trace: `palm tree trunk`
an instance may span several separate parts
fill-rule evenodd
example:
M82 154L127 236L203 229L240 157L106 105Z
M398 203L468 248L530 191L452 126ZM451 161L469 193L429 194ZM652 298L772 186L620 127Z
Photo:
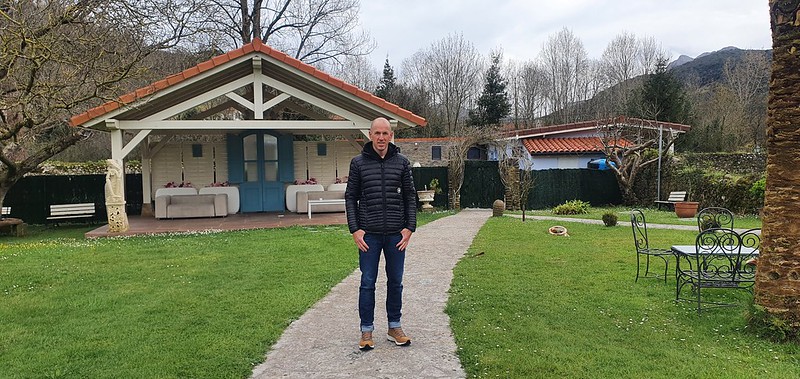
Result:
M800 201L800 170L796 170L800 163L800 77L800 13L800 0L769 0L773 45L773 60L768 102L767 135L767 173L761 253L758 264L755 287L755 302L766 310L767 315L783 320L796 336L800 328Z

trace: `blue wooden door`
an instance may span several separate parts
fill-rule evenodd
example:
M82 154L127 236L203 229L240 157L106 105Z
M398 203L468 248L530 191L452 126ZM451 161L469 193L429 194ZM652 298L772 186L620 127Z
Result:
M228 150L229 180L239 185L241 212L283 211L285 202L284 182L291 181L293 176L292 135L283 136L261 131L252 131L237 135L229 135Z

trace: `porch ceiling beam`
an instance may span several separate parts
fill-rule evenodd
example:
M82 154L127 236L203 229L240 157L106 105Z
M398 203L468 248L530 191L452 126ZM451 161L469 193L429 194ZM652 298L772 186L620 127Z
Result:
M148 153L149 154L145 157L149 159L151 158L167 145L168 142L172 139L172 135L166 137L161 139L156 145L149 149Z
M228 100L211 108L201 112L197 114L190 119L194 120L201 120L225 110L234 107L235 103L231 100Z
M269 100L263 104L263 110L265 111L270 109L291 97L290 95L283 93Z
M231 92L224 95L227 96L227 97L244 106L248 109L252 111L254 111L254 103L237 94L233 92Z
M328 119L328 116L324 115L309 108L302 106L291 101L287 101L283 103L285 107L312 119L321 120Z
M243 87L252 83L252 76L247 76L221 86L168 108L145 118L141 121L164 120L192 108L216 98L227 94L239 88Z
M122 150L122 156L125 157L149 135L152 130L146 129L147 130L142 130L137 133L128 143Z
M327 87L332 89L343 96L359 102L364 105L377 112L385 115L387 114L387 110L368 101L364 101L357 96L320 79L311 76L310 80L318 86ZM308 76L305 72L284 62L273 62L279 66L301 77ZM336 112L331 108L320 106L322 108L352 120L356 120L355 119L347 115ZM416 124L407 119L400 117L400 120L405 124L412 127ZM304 99L302 99L318 106L318 104ZM264 82L272 87L272 84ZM398 117L398 115L394 115L391 117ZM292 96L296 96L292 92Z
M119 120L118 125L119 129L126 130L152 130L156 129L167 130L206 130L225 129L238 130L252 129L295 130L351 130L357 131L365 129L365 124L351 121L337 121L289 120L175 120L149 121L129 121Z
M296 98L338 115L352 121L359 122L372 122L370 120L325 101L291 86L272 78L262 75L262 79L265 84L280 91L288 94Z
M352 135L345 136L345 137L348 143L358 151L361 151L363 148L363 144L359 143L356 138Z

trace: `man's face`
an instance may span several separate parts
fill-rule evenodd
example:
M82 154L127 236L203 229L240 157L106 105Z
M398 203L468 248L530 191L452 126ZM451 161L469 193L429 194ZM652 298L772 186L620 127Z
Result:
M377 122L372 125L370 132L370 139L373 143L373 147L380 155L384 155L388 149L388 145L392 138L393 134L389 125L385 122Z

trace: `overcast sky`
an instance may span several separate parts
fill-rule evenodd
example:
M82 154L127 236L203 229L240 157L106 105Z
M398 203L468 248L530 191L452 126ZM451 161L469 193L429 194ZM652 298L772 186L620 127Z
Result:
M744 49L771 49L771 41L768 0L671 0L667 1L639 0L362 0L360 20L363 27L372 35L378 46L369 59L381 71L386 55L397 73L400 69L402 61L421 49L428 49L432 43L442 39L451 33L460 33L486 57L493 48L502 48L505 58L521 61L535 59L547 38L565 27L571 30L583 43L590 58L599 58L607 45L614 37L624 31L640 37L653 36L674 59L683 54L694 57L704 52L715 51L727 46L735 46Z

